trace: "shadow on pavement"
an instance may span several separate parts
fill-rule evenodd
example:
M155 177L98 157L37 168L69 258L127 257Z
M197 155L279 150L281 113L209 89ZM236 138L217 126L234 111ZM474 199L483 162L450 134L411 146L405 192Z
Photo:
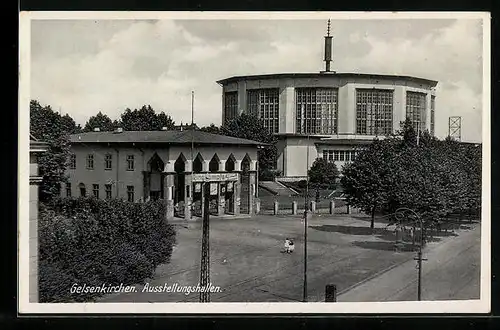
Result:
M321 225L317 226L310 226L310 228L321 231L330 232L334 232L351 235L362 235L366 236L375 235L381 235L388 230L384 228L376 228L372 229L368 227L347 226L333 225Z
M410 243L405 242L398 244L394 241L356 241L352 243L352 245L367 249L381 250L385 251L402 252L412 252L416 251L417 247Z

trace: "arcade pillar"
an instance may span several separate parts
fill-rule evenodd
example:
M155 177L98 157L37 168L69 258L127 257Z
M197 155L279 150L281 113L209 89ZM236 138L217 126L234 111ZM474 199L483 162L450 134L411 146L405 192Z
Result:
M190 172L186 172L185 174L184 191L184 197L185 195L184 202L184 219L187 220L191 220L191 213L192 203L193 197L192 199L193 194L192 173Z
M173 198L174 190L174 177L175 173L166 173L164 176L164 183L163 187L164 191L164 197L166 201L166 217L167 221L169 220L173 220L174 218L174 202Z
M237 177L238 177L237 181L234 182L233 190L234 192L233 197L234 201L233 206L234 204L234 215L240 215L241 192L241 174L239 173L237 173Z
M255 200L256 202L256 172L254 171L250 171L249 175L249 179L248 183L249 185L248 189L249 193L249 204L248 206L250 215L255 215L256 213Z

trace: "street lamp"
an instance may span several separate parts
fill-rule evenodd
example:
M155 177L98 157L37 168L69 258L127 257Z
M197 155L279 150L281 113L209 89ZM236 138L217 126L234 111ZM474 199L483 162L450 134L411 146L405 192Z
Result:
M423 222L421 218L418 213L411 209L407 208L398 208L395 213L397 219L399 220L399 216L403 216L405 212L410 212L417 220L419 224L420 228L420 242L419 246L416 261L417 259L418 276L417 299L419 302L421 299L421 288L422 266L422 261L426 259L422 259L422 250L424 237L423 228Z

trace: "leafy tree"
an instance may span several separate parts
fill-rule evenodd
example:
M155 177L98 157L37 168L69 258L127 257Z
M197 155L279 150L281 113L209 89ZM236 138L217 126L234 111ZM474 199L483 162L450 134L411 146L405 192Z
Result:
M153 108L149 105L145 105L138 110L136 109L132 111L131 109L127 108L121 116L120 124L123 129L129 131L151 131L160 130L164 127L167 127L169 129L174 129L175 124L171 117L162 112L157 115Z
M208 126L203 127L199 130L209 133L216 134L222 134L221 129L221 128L217 126L212 123Z
M164 126L165 127L169 130L170 130L174 129L175 125L175 124L172 118L168 115L167 115L163 112L162 112L157 115L157 119L156 128L161 130Z
M52 110L51 106L43 106L37 101L33 99L30 103L30 132L35 138L48 144L48 150L39 156L39 168L40 174L43 178L40 191L40 200L43 202L48 201L59 195L60 191L61 183L66 181L65 171L69 153L69 134L77 132L78 128L72 119L69 115L62 116L58 113Z
M99 111L96 116L91 116L85 125L83 131L86 132L90 132L94 130L95 128L99 128L101 132L102 131L113 131L115 128L113 121L106 115Z
M221 133L225 135L230 136L257 141L268 144L268 146L258 151L258 156L259 172L263 173L267 171L275 171L276 167L277 153L276 145L277 141L276 137L264 126L263 121L252 115L243 113L238 117L228 122L221 127Z
M339 172L335 163L326 161L322 158L317 158L313 163L311 167L308 172L309 182L318 189L322 187L330 188L335 186L336 180L339 174Z
M466 145L449 139L441 141L432 136L427 132L421 132L417 143L417 134L407 119L402 125L402 129L395 136L389 137L381 141L376 140L357 156L354 162L344 167L342 182L349 203L372 213L371 227L374 228L374 216L376 211L391 213L401 207L409 208L417 212L424 222L426 228L449 218L450 213L463 212L468 209L478 207L480 199L480 169L481 159L478 147Z
M354 162L346 164L343 169L343 176L340 180L346 195L347 203L352 206L358 207L371 215L371 222L370 227L374 229L375 212L386 209L388 205L388 198L392 188L391 185L393 177L393 170L391 167L391 159L394 155L394 151L397 146L397 142L390 138L382 140L375 139L366 149L359 152Z

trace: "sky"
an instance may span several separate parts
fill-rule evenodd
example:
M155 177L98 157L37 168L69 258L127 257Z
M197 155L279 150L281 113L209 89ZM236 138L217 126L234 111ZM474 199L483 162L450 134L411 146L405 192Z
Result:
M318 72L324 69L323 53L326 19L302 20L245 20L241 19L183 20L73 20L31 20L31 98L73 117L78 124L84 125L88 118L100 111L115 119L127 108L134 109L149 104L158 112L163 111L172 116L176 123L191 121L191 91L195 92L195 122L200 126L221 123L222 89L215 81L232 76L289 72ZM482 42L482 19L458 19L346 20L332 20L332 33L334 37L332 70L339 72L410 75L439 81L436 100L436 136L441 137L448 135L448 116L462 116L462 141L481 142L483 73Z

